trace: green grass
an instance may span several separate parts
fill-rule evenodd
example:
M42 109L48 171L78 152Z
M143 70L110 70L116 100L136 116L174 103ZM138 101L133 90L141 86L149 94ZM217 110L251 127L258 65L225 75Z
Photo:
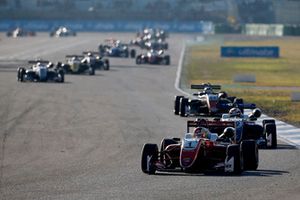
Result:
M300 87L300 37L290 37L288 38L263 39L258 40L244 41L231 41L217 44L215 43L203 45L193 45L187 47L183 71L183 84L187 87L191 84L196 84L208 82L215 84L220 84L224 86L223 89L227 91L232 95L243 98L248 102L255 102L266 114L295 125L300 126L300 102L292 102L290 99L291 93L296 89L293 87ZM280 58L276 59L268 58L220 58L220 45L231 46L280 46ZM254 75L256 78L256 83L242 83L233 81L235 75L240 74ZM267 86L267 89L262 88Z

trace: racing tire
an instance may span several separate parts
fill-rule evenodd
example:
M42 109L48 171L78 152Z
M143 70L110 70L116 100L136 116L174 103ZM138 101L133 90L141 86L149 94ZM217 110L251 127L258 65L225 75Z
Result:
M181 117L185 117L186 115L186 108L188 105L188 98L181 98L180 101L180 110L179 114Z
M108 71L110 68L110 64L108 59L107 58L104 62L104 70Z
M136 51L137 50L133 49L130 51L130 56L131 58L135 58L136 56Z
M243 157L243 162L244 170L257 170L259 162L259 159L258 146L255 140L245 140L241 142L241 145Z
M165 63L166 65L170 65L170 56L168 55L164 57Z
M242 150L240 146L241 145L235 144L231 144L227 147L225 163L227 162L228 163L233 157L233 166L230 166L234 168L233 169L231 173L236 175L240 175L243 171L243 157Z
M167 50L168 50L168 43L165 43L164 45L164 49Z
M174 113L175 115L179 115L180 107L180 102L181 98L185 97L183 96L175 96L174 105Z
M61 68L61 71L60 69L58 73L60 77L60 81L59 82L63 83L64 81L64 74L65 74L63 70Z
M90 67L89 70L89 75L95 75L95 68L94 67Z
M136 59L136 64L139 64L137 65L142 64L142 59L139 55Z
M154 164L158 159L158 146L155 144L144 144L142 151L141 166L141 168L143 172L150 175L155 173L156 169L155 165Z
M18 73L17 77L18 75L17 79L18 81L23 82L24 81L24 77L25 73L26 73L24 68L18 68Z
M276 149L277 147L277 137L276 124L274 123L265 123L264 126L264 134L266 138L267 142L267 148Z

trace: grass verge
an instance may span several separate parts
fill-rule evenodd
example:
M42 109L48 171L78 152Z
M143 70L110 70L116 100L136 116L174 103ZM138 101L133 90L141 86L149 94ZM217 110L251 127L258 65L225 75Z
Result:
M184 62L183 75L183 84L187 86L191 84L204 83L209 82L213 84L221 84L224 90L228 91L229 94L243 98L247 102L251 102L255 103L268 115L300 127L300 102L291 102L291 93L300 89L300 37L267 38L240 36L237 38L231 36L229 41L225 36L211 36L210 41L219 41L210 43L195 45L191 45L187 47ZM276 59L268 58L220 58L220 45L231 46L280 46L280 58ZM234 82L234 76L238 74L255 76L257 82L251 83Z

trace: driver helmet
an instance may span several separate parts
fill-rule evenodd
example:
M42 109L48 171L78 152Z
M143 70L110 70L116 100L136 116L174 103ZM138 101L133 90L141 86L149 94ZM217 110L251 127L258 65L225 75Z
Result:
M51 62L49 62L48 65L49 68L51 68L55 65Z
M87 54L88 57L91 57L92 55L91 51L90 53L89 51Z
M211 94L213 92L211 87L205 87L204 89L204 93L209 94Z
M59 67L63 66L62 65L62 63L61 62L57 62L56 66Z
M219 93L218 96L219 99L224 99L228 97L227 93L223 91Z
M196 127L193 132L193 136L197 138L202 138L200 137L204 138L208 138L209 136L209 130L207 128L201 127Z
M37 62L36 67L41 67L43 65L39 62Z
M229 110L229 114L232 116L241 116L242 114L241 110L238 108L232 108Z
M229 127L225 128L222 135L226 136L226 137L230 138L234 137L235 131L236 130L232 127Z

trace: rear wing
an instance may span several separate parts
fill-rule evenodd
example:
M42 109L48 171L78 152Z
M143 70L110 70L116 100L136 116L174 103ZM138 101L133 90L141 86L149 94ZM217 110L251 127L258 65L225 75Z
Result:
M78 57L80 59L84 58L84 56L82 55L66 55L65 58L69 58Z
M223 131L226 127L234 127L235 129L235 122L233 121L229 121L211 120L201 119L199 120L191 120L187 121L187 132L190 133L190 128L203 127L208 128L209 130L213 129L212 132L219 132L219 130Z
M94 55L99 55L99 52L95 51L83 51L82 54L84 55L88 55L86 54L90 53Z
M38 63L47 64L51 61L45 60L30 60L29 59L28 64L37 64Z
M197 85L198 84L193 84L191 85L191 89L197 89L202 90L208 87L214 90L221 90L221 85L212 85L208 83L208 85L206 82L205 84L201 84Z

